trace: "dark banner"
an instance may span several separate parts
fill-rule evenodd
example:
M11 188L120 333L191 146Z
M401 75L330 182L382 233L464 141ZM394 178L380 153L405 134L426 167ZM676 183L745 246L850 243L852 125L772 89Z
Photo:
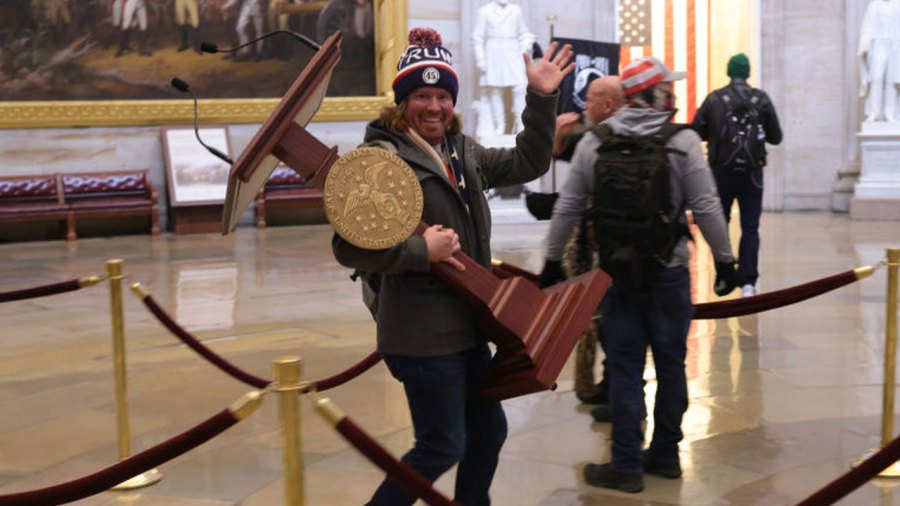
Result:
M576 66L573 72L566 76L560 86L560 96L557 113L570 112L570 111L579 112L583 111L588 84L596 78L611 75L618 75L620 48L619 43L612 43L555 37L551 40L558 41L560 46L570 43L575 54L574 59Z

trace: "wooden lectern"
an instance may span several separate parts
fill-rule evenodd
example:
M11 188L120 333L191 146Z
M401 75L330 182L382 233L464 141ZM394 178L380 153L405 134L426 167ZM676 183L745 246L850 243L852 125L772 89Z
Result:
M223 235L232 231L241 215L253 201L278 164L282 161L303 176L308 185L322 188L329 168L338 159L336 147L328 148L308 132L305 127L321 106L334 69L340 59L340 32L335 32L323 44L293 83L277 106L232 166L228 183L223 218Z
M542 290L532 281L520 276L501 278L461 252L454 255L467 269L461 271L446 263L432 264L432 271L464 300L475 308L480 330L496 344L497 352L492 360L490 377L482 392L486 396L500 400L554 388L555 382L583 331L592 318L611 281L610 277L601 270L596 269ZM423 233L426 226L423 221L415 233Z
M490 377L483 390L486 396L496 399L504 399L552 388L581 333L590 321L610 282L609 276L599 270L591 271L544 290L522 277L501 278L460 251L455 256L467 269L460 271L445 263L432 264L432 269L452 290L475 308L480 328L497 346ZM299 173L312 185L322 188L328 172L337 159L337 149L327 147L306 131L305 126L321 105L332 72L340 57L340 34L336 33L327 39L313 59L300 74L275 110L238 158L230 173L223 220L223 233L230 232L241 214L249 205L280 160ZM415 233L422 233L427 226L423 221Z

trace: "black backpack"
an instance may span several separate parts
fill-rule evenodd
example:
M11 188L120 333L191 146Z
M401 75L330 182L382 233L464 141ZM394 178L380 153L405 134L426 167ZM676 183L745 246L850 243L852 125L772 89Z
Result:
M764 166L766 162L765 139L765 134L761 125L758 105L760 101L760 96L751 90L747 97L739 89L735 89L733 93L726 89L715 91L724 105L725 115L722 120L717 147L717 166L740 171L753 170Z
M592 128L602 143L597 150L598 156L594 169L595 178L593 204L588 212L594 227L594 238L600 267L612 277L617 288L629 292L643 291L649 283L655 280L671 259L675 247L682 236L690 236L687 227L677 219L673 219L670 185L669 153L687 156L685 152L665 146L671 137L688 125L666 124L651 136L633 137L614 134L608 125L601 124Z

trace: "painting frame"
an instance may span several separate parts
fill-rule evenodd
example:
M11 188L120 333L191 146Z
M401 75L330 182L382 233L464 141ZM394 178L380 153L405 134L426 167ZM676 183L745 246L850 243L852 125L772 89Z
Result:
M223 205L227 189L227 182L230 165L203 149L197 149L196 135L200 136L204 141L229 157L231 156L231 143L228 125L205 125L196 132L191 126L165 126L160 128L161 142L165 162L166 178L166 188L169 208ZM211 197L221 193L221 197ZM191 186L195 187L192 193Z
M155 126L189 124L193 122L193 102L189 99L131 100L14 101L0 102L0 129L83 127ZM312 121L352 121L372 119L382 108L392 100L391 83L396 64L406 45L408 14L407 0L373 0L375 20L375 96L328 97ZM228 124L261 123L272 113L280 97L238 99L208 99L200 101L200 121L204 124Z

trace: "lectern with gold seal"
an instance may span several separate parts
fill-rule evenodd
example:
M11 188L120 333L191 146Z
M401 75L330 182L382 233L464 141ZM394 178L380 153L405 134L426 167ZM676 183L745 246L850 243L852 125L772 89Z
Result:
M352 244L367 249L386 249L402 242L414 232L421 218L424 204L421 186L411 168L398 156L386 150L372 147L364 147L355 149L340 157L332 167L326 179L323 194L326 215L338 234Z
M372 147L357 148L338 158L336 148L328 148L306 130L305 126L320 106L332 72L340 57L340 33L328 38L316 55L301 73L274 111L238 158L230 174L223 219L223 233L229 233L280 160L299 173L312 185L322 188L326 214L338 234L350 243L363 248L386 249L405 241L411 234L422 234L428 226L421 219L423 207L422 190L416 175L405 161L386 150ZM595 270L542 290L522 276L500 277L461 251L453 256L466 267L461 271L443 262L432 264L432 272L474 308L479 327L497 346L489 378L481 392L489 398L503 399L554 388L556 379L609 285L610 278L600 270Z

